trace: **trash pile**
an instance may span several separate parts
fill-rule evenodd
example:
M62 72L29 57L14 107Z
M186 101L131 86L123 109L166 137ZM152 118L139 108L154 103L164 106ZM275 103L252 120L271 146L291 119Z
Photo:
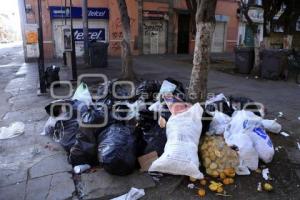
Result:
M81 173L93 166L101 165L108 173L121 176L128 175L140 167L138 163L138 158L144 155L155 152L156 158L160 156L164 153L164 148L167 141L166 132L166 128L162 126L158 123L159 119L167 119L172 115L165 104L158 103L163 101L162 94L169 90L168 87L172 86L172 92L179 94L184 94L184 90L182 84L172 79L168 79L162 84L157 81L144 81L140 83L134 89L127 84L121 84L116 79L102 84L98 87L97 95L92 97L87 85L83 83L79 85L71 99L65 99L55 100L45 107L49 117L41 134L50 136L64 148L68 154L68 162L73 165L75 173ZM148 109L154 103L160 107L160 113ZM149 170L149 166L144 169Z
M205 104L205 110L212 118L199 147L199 155L202 159L206 174L210 176L200 180L200 188L197 190L200 197L205 196L205 186L210 179L209 187L207 188L218 195L228 196L223 187L234 183L234 177L237 175L250 175L251 171L255 171L259 170L258 165L260 160L267 164L271 162L275 152L274 147L270 138L266 131L278 134L281 130L281 125L274 120L270 120L264 119L264 111L263 106L247 98L241 97L229 97L229 101L222 93L207 100ZM273 190L272 184L265 182L262 186L260 182L260 190L270 191ZM194 177L190 177L190 181L195 182ZM262 173L265 177L264 172L269 169L265 168ZM196 186L193 183L193 188ZM265 178L266 181L269 179Z
M54 101L45 107L46 111L50 116L45 125L43 134L52 136L54 140L60 143L69 154L69 161L74 167L75 173L81 173L93 166L101 165L109 174L125 176L137 169L151 173L163 173L188 176L192 182L200 180L201 188L197 190L199 196L205 196L205 186L208 180L201 170L205 169L206 174L212 178L208 187L211 191L225 195L224 185L233 184L235 175L250 175L251 171L257 170L259 159L266 163L271 163L275 152L272 142L266 131L277 133L281 132L281 125L274 120L264 120L264 110L260 105L247 98L230 96L227 100L223 93L208 99L202 107L199 102L193 105L186 102L185 90L182 84L174 79L168 78L161 83L157 81L144 81L138 84L134 89L128 84L121 84L116 80L101 84L98 89L96 97L92 97L86 84L82 83L77 89L72 99L63 99ZM203 165L200 171L200 158Z

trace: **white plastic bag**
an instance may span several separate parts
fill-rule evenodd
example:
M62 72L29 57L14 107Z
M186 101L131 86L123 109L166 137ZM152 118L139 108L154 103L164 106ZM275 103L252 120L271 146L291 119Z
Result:
M174 92L177 86L174 84L166 80L164 80L161 86L159 93L160 95L167 94L165 93L169 94Z
M274 120L268 120L264 119L261 121L264 128L269 131L273 133L278 133L276 134L280 133L280 132L282 128L282 126Z
M254 145L250 137L246 134L233 134L226 141L229 146L234 146L238 147L238 152L239 156L240 164L239 168L248 168L251 170L256 170L258 167L258 154L254 147Z
M160 102L158 101L154 103L148 108L149 111L156 112L160 112L162 110L162 106Z
M145 194L144 189L139 189L132 187L129 192L121 196L111 199L112 200L137 200L144 196Z
M44 126L43 132L40 133L40 135L49 135L53 134L55 125L57 121L58 120L54 117L50 116L46 122Z
M203 174L200 172L199 167L200 164L198 156L198 149L199 141L202 129L202 123L201 121L203 110L199 103L197 103L190 108L185 112L180 113L176 115L172 115L168 121L166 130L167 138L167 142L165 146L164 152L160 158L153 162L149 169L150 173L152 171L177 175L184 175L199 179L203 179Z
M231 120L225 131L224 136L225 140L231 136L233 134L242 134L247 132L247 130L253 130L253 128L262 126L261 125L261 118L257 116L252 112L243 110L239 110L241 111L235 111L232 116Z
M14 122L9 125L9 127L1 127L0 130L0 140L4 139L8 139L16 137L24 133L25 128L25 124L22 122Z
M217 111L215 111L214 114L213 119L210 124L209 129L209 135L222 135L225 131L225 130L231 119L229 116L221 112Z
M272 160L275 153L275 151L272 142L270 138L264 130L260 127L257 127L252 130L253 131L248 131L247 133L250 137L258 154L260 159L264 161L266 163L270 163Z
M227 127L224 136L227 144L229 144L232 139L233 134L234 135L247 135L250 139L260 159L264 161L266 163L270 163L273 158L275 151L272 143L271 140L263 128L262 118L257 116L253 113L249 111L241 110L242 111L237 111L234 113L231 121Z
M92 104L92 98L87 85L85 83L81 83L76 90L72 98L72 100L76 100L84 102L87 106L88 105Z

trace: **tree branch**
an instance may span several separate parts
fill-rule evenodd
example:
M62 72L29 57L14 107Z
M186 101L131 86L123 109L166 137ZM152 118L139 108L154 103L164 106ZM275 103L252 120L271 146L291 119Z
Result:
M248 14L249 10L249 5L246 4L244 0L242 0L240 1L241 5L241 10L249 25L251 29L254 34L257 32L257 28L252 20L249 16Z

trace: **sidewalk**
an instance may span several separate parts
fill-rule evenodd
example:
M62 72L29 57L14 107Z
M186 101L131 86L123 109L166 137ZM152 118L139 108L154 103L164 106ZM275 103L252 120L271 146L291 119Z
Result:
M2 75L1 85L6 87L1 89L1 100L2 104L0 111L1 120L0 125L5 126L12 122L19 121L25 123L25 133L15 138L4 140L0 140L0 199L68 199L72 197L75 190L74 184L70 172L73 168L67 163L65 151L50 138L40 135L47 117L43 107L52 100L47 96L37 96L37 86L38 82L37 69L36 65L31 65L23 64L19 69L15 68L11 73L8 72Z
M44 136L40 136L47 116L44 110L44 106L53 99L49 96L37 96L37 87L38 83L37 66L33 64L27 64L20 67L1 68L0 72L2 76L0 87L1 92L0 105L0 125L5 126L14 121L22 121L27 125L24 135L8 140L0 140L0 199L65 199L78 198L71 172L72 168L67 162L67 158L63 149L50 138ZM271 81L242 77L211 70L209 74L209 93L216 93L221 92L227 95L240 95L249 97L256 101L263 103L266 107L268 112L266 117L271 119L277 117L279 111L285 115L277 120L283 125L283 129L291 135L287 138L280 135L271 135L275 147L282 146L283 148L276 152L273 162L269 166L271 176L275 179L272 183L275 189L274 193L260 193L256 191L258 182L262 180L261 174L254 174L250 176L236 178L236 186L227 191L235 199L298 199L300 192L299 186L300 174L300 153L295 143L300 141L299 116L300 99L299 84L280 81ZM199 199L192 190L187 189L188 179L172 176L165 176L154 186L152 181L137 173L129 177L119 178L108 176L100 169L95 173L85 174L79 178L85 199L95 199L100 198L105 199L123 192L129 187L136 185L146 187L146 196L142 199ZM166 56L140 56L134 58L134 66L139 78L163 80L167 77L172 77L188 85L191 70L191 62L186 62L186 57ZM121 62L119 58L110 58L108 68L85 68L81 66L78 70L79 74L88 72L107 74L109 78L117 78L121 72ZM62 68L61 76L63 80L69 80L69 69ZM210 199L220 199L210 192L206 197Z

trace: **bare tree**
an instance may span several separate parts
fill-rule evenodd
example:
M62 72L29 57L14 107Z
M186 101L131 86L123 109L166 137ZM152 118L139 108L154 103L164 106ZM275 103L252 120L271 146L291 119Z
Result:
M189 87L189 97L190 101L194 103L200 101L206 100L207 90L207 81L208 71L210 59L210 53L212 37L214 31L215 25L215 12L217 0L195 0L188 4L189 9L195 9L196 5L195 20L196 27L195 46L194 52L193 67Z
M133 70L133 65L131 49L131 38L130 19L128 13L126 1L124 0L117 0L118 4L120 15L122 25L123 39L121 43L122 51L121 55L122 57L122 79L129 80L134 80L135 78L135 74Z
M269 41L271 29L271 24L273 23L273 19L276 14L280 11L283 1L284 0L263 0L262 2L262 6L264 10L264 22L263 27L264 27L263 31L264 39L263 43L265 48L270 48L270 39Z

